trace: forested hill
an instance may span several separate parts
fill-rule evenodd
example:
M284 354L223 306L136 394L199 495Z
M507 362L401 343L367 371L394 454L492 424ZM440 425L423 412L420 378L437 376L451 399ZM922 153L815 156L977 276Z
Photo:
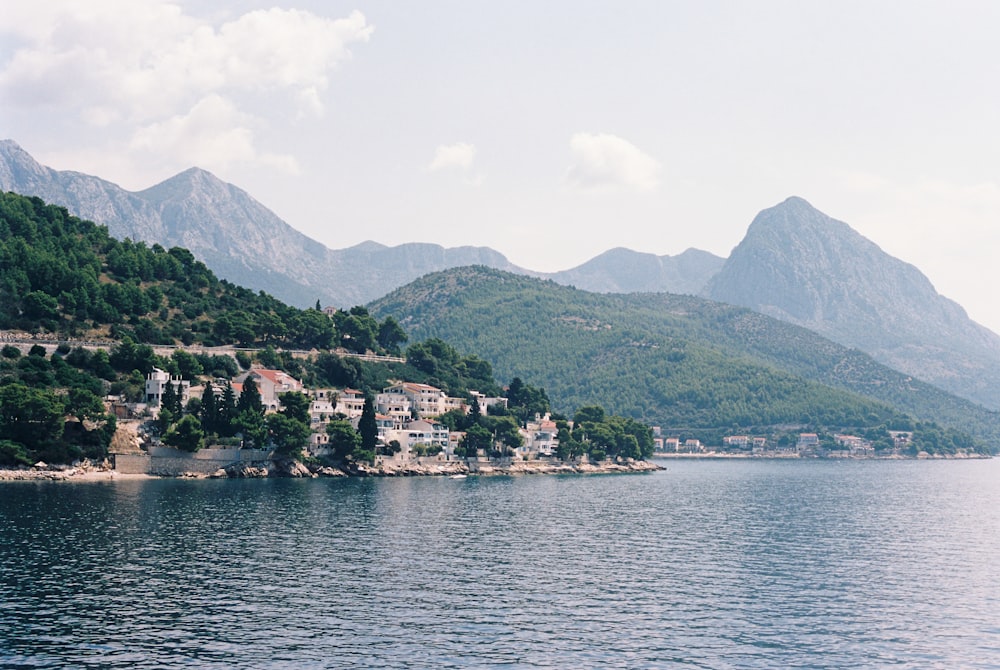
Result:
M406 336L393 321L374 323L364 311L339 312L333 319L317 309L299 309L287 305L263 292L255 292L219 279L186 249L175 247L168 250L160 246L112 238L105 227L70 216L64 208L12 193L0 194L0 328L45 333L72 339L124 339L150 344L255 345L302 349L330 349L341 345L351 350L397 353Z
M743 309L702 299L668 294L596 294L482 267L467 267L431 274L369 305L374 316L394 316L413 337L440 337L458 347L476 351L492 362L499 375L542 380L555 406L600 403L612 411L668 428L709 427L719 430L743 430L756 426L787 424L833 428L886 421L898 413L967 431L994 446L1000 436L1000 415L876 363L867 355L838 345L807 330Z

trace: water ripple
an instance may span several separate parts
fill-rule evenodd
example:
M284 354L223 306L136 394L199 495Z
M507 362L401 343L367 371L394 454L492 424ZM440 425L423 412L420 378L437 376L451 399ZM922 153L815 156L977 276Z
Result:
M1000 466L993 461L909 463L739 462L671 462L669 471L637 476L498 477L465 479L196 481L173 480L90 483L10 483L0 491L0 667L201 668L981 668L1000 667L1000 585L993 566L1000 549Z

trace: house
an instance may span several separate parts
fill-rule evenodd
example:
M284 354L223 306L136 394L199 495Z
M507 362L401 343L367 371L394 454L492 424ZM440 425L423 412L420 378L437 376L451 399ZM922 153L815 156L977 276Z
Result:
M680 452L680 442L679 438L675 437L668 437L663 439L663 450L667 452Z
M360 417L363 411L365 402L365 397L363 391L347 388L340 392L335 408L337 412L346 416L350 419Z
M704 451L704 445L697 439L686 439L681 449L681 450L687 453L695 453Z
M796 444L796 451L800 452L818 449L820 445L818 434L814 433L801 433Z
M445 400L446 396L442 390L426 384L407 382L399 382L383 390L383 394L393 394L405 397L410 403L411 409L415 410L420 417L434 417L444 413Z
M410 401L408 397L399 393L388 393L385 392L377 394L375 404L377 413L392 417L396 423L396 428L401 429L404 424L408 422L413 418Z
M470 395L479 403L481 414L485 415L488 414L488 409L493 406L499 406L505 409L507 408L508 399L503 397L489 397L477 391L470 391ZM468 407L466 411L468 412Z
M247 376L253 379L257 385L265 411L277 411L280 405L278 398L280 394L288 392L303 392L303 384L283 371L259 368L250 371Z
M334 416L336 412L336 408L334 404L335 397L324 395L320 396L313 396L310 403L309 413L310 415L310 424L313 430L323 430L325 426Z
M165 386L169 383L174 387L175 391L179 391L182 405L186 405L190 397L190 382L183 380L179 377L173 377L167 372L154 367L146 379L145 384L145 395L147 403L155 407L159 407Z
M893 440L895 449L904 448L908 446L912 440L913 432L911 431L888 431L890 436Z
M865 439L856 436L848 435L839 435L834 435L834 440L840 445L846 448L851 456L858 456L862 457L874 455L874 448L871 442Z
M402 448L401 457L405 461L412 457L413 448L417 445L422 445L430 447L440 447L443 452L449 447L449 431L447 427L436 422L421 420L409 422L402 429L385 431L384 440L387 443L393 440L397 440Z
M523 439L523 445L518 450L518 455L524 456L535 454L548 457L553 455L557 452L559 444L558 437L558 429L555 423L547 412L544 416L535 415L535 420L527 422L524 427L519 431Z
M727 436L723 437L723 446L730 449L739 449L744 450L750 447L751 441L750 436L744 435L736 435L734 436Z

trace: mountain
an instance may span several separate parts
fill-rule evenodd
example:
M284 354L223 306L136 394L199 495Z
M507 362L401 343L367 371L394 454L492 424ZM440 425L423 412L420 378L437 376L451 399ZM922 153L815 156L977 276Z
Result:
M544 386L556 407L576 407L592 404L677 432L694 427L724 431L764 425L806 424L885 420L886 408L973 434L993 445L1000 439L1000 415L884 366L858 350L842 346L805 329L741 308L692 296L664 294L596 294L483 267L453 269L428 275L369 305L372 314L382 318L393 315L414 339L439 337L460 349L475 351L492 363L499 378L521 377L529 383Z
M561 284L574 286L579 289L602 293L661 292L692 295L700 293L710 278L721 270L726 260L710 253L692 248L676 256L661 256L638 252L623 248L614 248L575 268L559 272L540 275Z
M543 278L597 292L663 292L695 294L741 306L814 330L840 343L863 350L881 362L991 408L1000 408L1000 337L970 320L959 305L937 294L928 280L914 267L889 256L845 224L825 216L797 197L758 214L744 239L727 260L693 248L673 258L615 248L571 270L546 274L518 268L493 249L478 247L445 248L434 244L406 244L390 247L371 242L334 251L296 231L245 192L195 167L141 192L130 192L97 177L42 167L12 140L0 141L0 189L38 197L66 207L76 215L107 225L112 236L189 249L219 276L237 284L264 291L298 307L321 303L344 307L366 303L425 274L463 265L480 265Z
M287 302L300 306L313 305L318 298L322 303L345 307L365 303L426 273L450 267L477 264L518 271L500 252L478 247L445 248L434 244L407 244L391 247L369 242L341 250L331 250L294 229L244 191L194 167L144 191L129 192L105 180L75 172L57 171L39 164L13 140L0 141L0 189L36 197L65 207L74 215L106 225L113 237L186 248L224 279L257 290L263 290Z
M972 321L958 304L938 294L928 279L915 267L891 256L843 222L831 218L795 196L757 215L741 243L703 291L704 297L748 308L814 331L844 345L860 349L886 365L991 408L1000 408L1000 336Z
M292 228L245 192L195 167L141 192L129 192L108 181L77 172L57 171L39 164L13 140L0 141L0 190L12 191L66 207L74 215L107 225L113 237L187 248L220 276L238 284L268 293L298 306L313 305L316 299L342 308L366 303L426 273L466 265L481 265L545 278L599 292L664 291L686 294L697 293L725 261L707 252L691 249L673 258L616 248L578 267L557 273L539 273L519 268L491 248L463 246L449 249L435 244L412 243L389 247L370 241L345 249L331 250Z

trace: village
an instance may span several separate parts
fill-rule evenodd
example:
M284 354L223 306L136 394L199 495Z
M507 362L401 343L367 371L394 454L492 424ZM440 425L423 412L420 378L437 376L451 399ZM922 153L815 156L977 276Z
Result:
M888 431L893 447L876 452L875 446L871 441L858 436L846 434L833 434L832 439L824 442L819 434L811 432L798 433L795 440L785 440L771 444L765 436L733 435L722 437L722 449L716 449L706 445L697 439L682 439L675 437L663 437L658 427L653 427L655 455L663 457L694 457L703 456L781 458L872 458L879 457L898 458L906 456L913 439L913 431Z
M477 470L488 470L489 458L465 458L460 446L465 435L462 431L451 430L436 418L448 412L471 413L474 404L485 415L494 405L506 409L507 397L489 397L472 390L471 399L450 397L441 389L422 383L397 381L373 396L379 448L372 468L380 473L404 471L415 475L414 466L421 466L426 474L466 472L470 462L484 461ZM279 412L282 393L301 393L309 399L310 438L301 451L305 460L321 459L334 453L326 428L331 421L347 419L357 431L365 405L365 393L353 388L306 389L303 383L280 369L253 368L233 381L231 387L238 398L248 380L256 384L265 413ZM210 445L191 454L163 446L157 436L146 433L142 450L136 444L111 450L115 470L123 473L211 475L230 466L267 460L271 455L265 449L242 449L238 444ZM172 386L184 404L205 394L208 384L198 386L155 367L145 380L145 403L126 404L119 399L112 399L112 411L123 421L139 416L149 421L157 416L168 383ZM559 443L557 425L548 413L527 421L519 429L520 445L505 452L503 460L507 466L516 463L554 464ZM576 465L587 465L587 455L582 455Z

